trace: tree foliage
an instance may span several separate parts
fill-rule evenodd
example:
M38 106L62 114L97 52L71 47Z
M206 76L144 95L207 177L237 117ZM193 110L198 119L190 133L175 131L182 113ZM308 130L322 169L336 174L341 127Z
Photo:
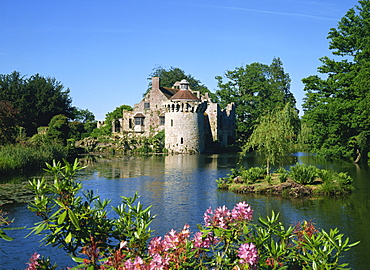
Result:
M338 23L337 27L330 29L328 37L330 41L329 47L332 51L333 59L326 56L321 58L322 65L318 69L319 73L324 74L324 79L315 74L302 80L305 85L306 94L303 105L304 111L303 121L312 132L306 139L312 146L312 151L328 157L344 157L348 158L358 151L366 155L369 150L369 139L368 135L370 124L370 84L369 80L370 74L370 1L359 1L359 5L349 10L346 14Z
M49 139L54 140L58 140L64 143L65 144L69 134L70 130L67 117L63 115L55 115L51 120L48 126L47 135Z
M131 106L127 105L122 105L117 107L111 112L106 113L106 117L104 121L104 125L98 129L99 128L94 129L91 135L93 137L98 137L104 135L111 135L112 133L112 125L113 121L123 117L123 112L124 110L131 111L134 109Z
M10 101L19 114L19 125L25 128L28 135L36 133L37 127L43 126L47 126L53 116L60 114L63 114L69 118L72 117L73 110L72 101L69 95L69 89L65 90L62 84L54 78L41 76L38 74L26 78L18 72L14 71L13 73L7 75L5 74L0 74L0 100Z
M282 110L276 109L264 116L260 117L260 123L258 124L249 138L243 149L244 153L251 148L264 155L267 165L267 175L270 171L270 165L274 165L280 163L287 153L293 150L296 135L294 129L294 124L297 120L298 116L296 110L295 112L288 102Z
M89 109L82 109L75 107L73 111L73 121L69 122L69 126L70 130L69 138L73 138L74 139L79 140L87 136L89 136L96 127L96 123L95 116Z
M258 122L261 116L267 114L276 108L281 109L289 102L294 109L296 101L290 90L290 75L284 71L282 61L278 58L274 58L271 65L267 65L259 63L253 63L245 66L239 67L234 70L228 71L223 76L216 76L218 83L218 89L216 93L219 102L223 108L229 103L234 102L236 106L237 122L237 132L238 138L244 142L252 134L254 127Z
M83 123L94 122L95 120L95 115L88 109L81 109L76 107L74 108L73 109L73 120L79 122Z
M11 143L15 141L16 135L16 128L18 120L18 112L13 106L11 102L3 100L0 100L0 145L2 144Z

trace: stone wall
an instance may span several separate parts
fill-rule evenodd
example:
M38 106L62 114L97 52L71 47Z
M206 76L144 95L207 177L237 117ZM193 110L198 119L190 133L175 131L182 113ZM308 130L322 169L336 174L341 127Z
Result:
M205 151L205 137L204 112L208 106L206 102L189 102L169 102L164 105L166 109L165 120L165 148L171 152L180 153L199 153Z

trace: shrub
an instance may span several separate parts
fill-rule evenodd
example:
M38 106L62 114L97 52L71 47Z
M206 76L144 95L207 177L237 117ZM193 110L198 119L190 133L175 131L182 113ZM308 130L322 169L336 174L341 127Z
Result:
M278 173L278 175L280 183L283 183L287 181L289 173L285 168L281 167L280 167L274 172Z
M240 174L240 175L244 180L247 183L254 183L259 179L263 179L265 174L266 174L266 170L265 167L261 166L263 167L252 167L246 170L242 170Z
M266 174L265 179L269 185L271 185L272 177L271 175L267 175Z
M317 168L314 166L302 164L296 164L295 166L291 166L290 168L290 172L289 176L295 181L300 184L304 185L308 184L312 184L314 180L317 176Z

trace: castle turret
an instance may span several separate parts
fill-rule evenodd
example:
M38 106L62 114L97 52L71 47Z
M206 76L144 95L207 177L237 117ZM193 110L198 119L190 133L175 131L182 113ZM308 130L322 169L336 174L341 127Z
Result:
M185 79L180 82L180 90L174 95L163 106L165 109L165 146L170 152L183 153L198 153L203 152L205 147L204 142L205 131L204 130L204 113L207 107L207 103L203 102L188 89L188 83Z

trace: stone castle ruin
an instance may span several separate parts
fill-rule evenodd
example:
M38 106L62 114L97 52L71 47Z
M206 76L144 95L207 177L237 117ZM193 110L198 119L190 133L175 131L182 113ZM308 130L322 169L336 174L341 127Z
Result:
M189 84L185 79L175 83L172 88L160 87L160 77L152 77L152 88L144 97L140 103L134 105L133 111L123 111L123 117L114 121L112 132L133 135L152 136L164 130L165 134L165 148L171 153L201 153L211 149L215 146L226 146L235 142L235 104L228 104L226 109L222 110L218 104L211 101L207 94L202 96L198 91L191 91Z

